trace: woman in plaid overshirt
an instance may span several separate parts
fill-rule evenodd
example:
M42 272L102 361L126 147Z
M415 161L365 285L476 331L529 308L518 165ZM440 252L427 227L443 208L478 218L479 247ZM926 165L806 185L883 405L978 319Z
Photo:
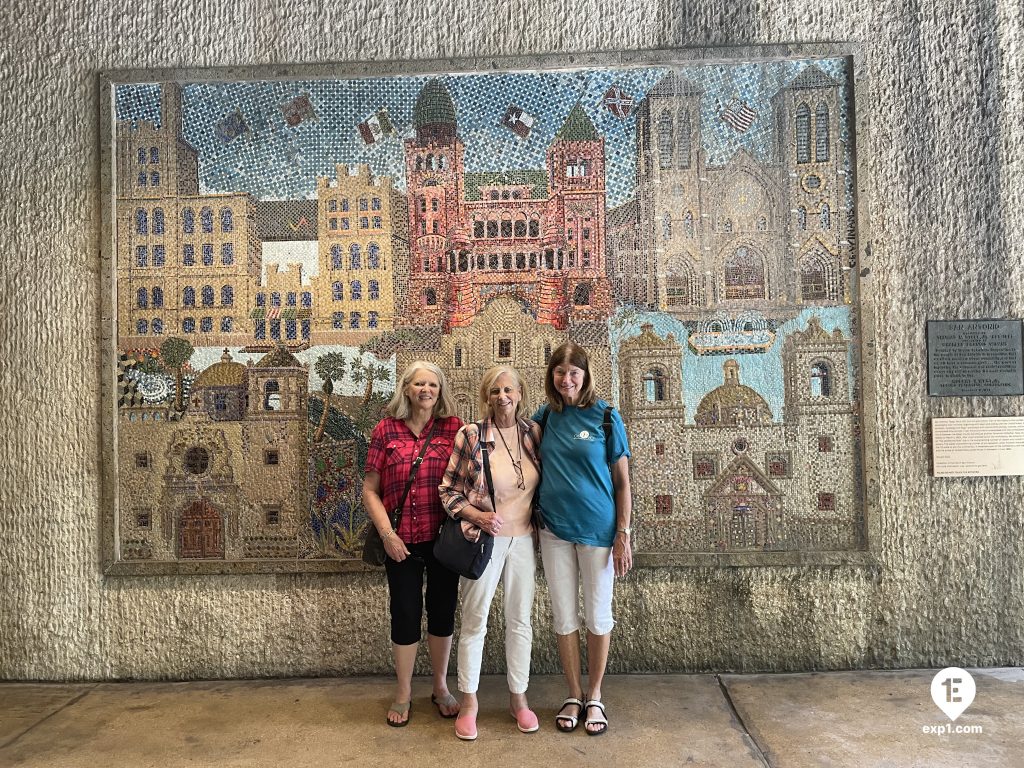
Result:
M448 514L462 520L463 533L470 539L478 538L482 529L495 537L492 556L479 580L461 579L462 619L457 663L459 688L463 695L455 730L458 739L471 740L477 739L478 688L483 648L491 602L500 581L504 588L506 666L510 700L510 714L523 734L539 730L537 716L528 706L526 692L528 686L532 640L531 614L535 587L535 550L532 517L533 496L540 480L540 462L536 447L540 439L539 426L525 417L525 389L519 374L509 366L496 366L485 373L480 385L479 407L485 418L478 424L466 424L458 433L439 491ZM482 449L487 451L493 488L488 488L482 462Z

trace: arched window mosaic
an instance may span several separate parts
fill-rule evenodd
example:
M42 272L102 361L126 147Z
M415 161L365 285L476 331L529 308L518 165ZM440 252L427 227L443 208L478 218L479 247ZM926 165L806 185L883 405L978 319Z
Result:
M666 291L666 307L697 306L703 304L701 287L698 277L691 265L680 258L681 262L666 279L665 283Z
M205 207L201 209L200 218L201 229L203 233L213 233L213 213L211 207Z
M801 300L808 301L835 299L833 281L826 257L820 252L807 254L801 262L800 267L800 280Z
M667 378L664 371L660 367L656 367L648 370L643 378L645 399L650 403L664 402L666 398Z
M763 260L749 248L741 245L733 254L725 264L725 299L738 299L765 298L765 274Z
M830 151L830 141L829 110L828 105L824 102L820 102L817 106L815 116L815 160L818 162L825 162L829 161Z
M812 397L831 397L832 393L832 373L829 364L823 361L815 362L811 367L810 376L810 393Z
M797 107L795 126L797 158L797 163L809 163L811 160L811 122L810 109L806 103L802 103Z
M264 410L269 411L276 411L281 410L281 403L280 386L277 380L272 379L265 382L263 389L263 402Z
M659 167L662 169L671 169L673 162L673 120L670 111L666 110L661 113L658 122L658 135Z
M691 163L690 158L691 151L690 132L690 122L689 113L685 110L680 110L678 114L676 144L676 168L689 168Z
M575 286L573 293L573 304L577 306L589 306L591 301L591 288L589 284L585 283L580 283Z

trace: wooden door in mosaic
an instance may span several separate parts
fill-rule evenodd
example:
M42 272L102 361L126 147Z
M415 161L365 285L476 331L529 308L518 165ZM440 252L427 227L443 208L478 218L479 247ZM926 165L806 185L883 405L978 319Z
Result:
M203 500L194 502L183 511L180 521L180 557L204 559L224 557L223 527L220 513L209 503Z

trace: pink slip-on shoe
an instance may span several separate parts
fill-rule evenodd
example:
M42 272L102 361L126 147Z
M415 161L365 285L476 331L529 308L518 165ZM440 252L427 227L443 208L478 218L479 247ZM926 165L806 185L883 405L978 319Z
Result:
M510 715L516 720L519 731L523 733L532 733L539 730L539 721L534 711L526 707L515 711L510 710Z
M460 714L455 721L455 734L460 740L471 741L476 740L478 736L476 721L477 714L473 711L472 713Z

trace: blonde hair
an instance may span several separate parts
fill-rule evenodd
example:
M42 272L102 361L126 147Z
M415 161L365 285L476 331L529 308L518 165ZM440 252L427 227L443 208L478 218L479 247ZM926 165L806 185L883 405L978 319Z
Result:
M434 363L423 360L416 360L409 364L396 384L395 392L385 409L386 413L395 418L404 420L411 415L412 407L405 390L415 377L416 373L421 370L432 373L437 379L439 383L439 394L433 410L433 417L446 417L455 414L455 405L449 393L449 389L446 378L442 370Z
M484 414L493 419L494 415L490 406L490 391L502 375L507 375L514 379L520 390L521 397L516 406L515 419L525 418L527 410L527 389L525 383L520 375L513 367L505 365L497 365L485 372L481 380L479 392L479 403L480 413Z
M596 402L597 397L589 366L589 358L584 348L574 342L568 341L561 345L552 352L545 374L544 390L550 407L557 412L561 412L565 404L561 394L555 387L553 381L554 369L559 366L570 365L581 369L584 373L584 379L576 405L581 408L588 408Z

